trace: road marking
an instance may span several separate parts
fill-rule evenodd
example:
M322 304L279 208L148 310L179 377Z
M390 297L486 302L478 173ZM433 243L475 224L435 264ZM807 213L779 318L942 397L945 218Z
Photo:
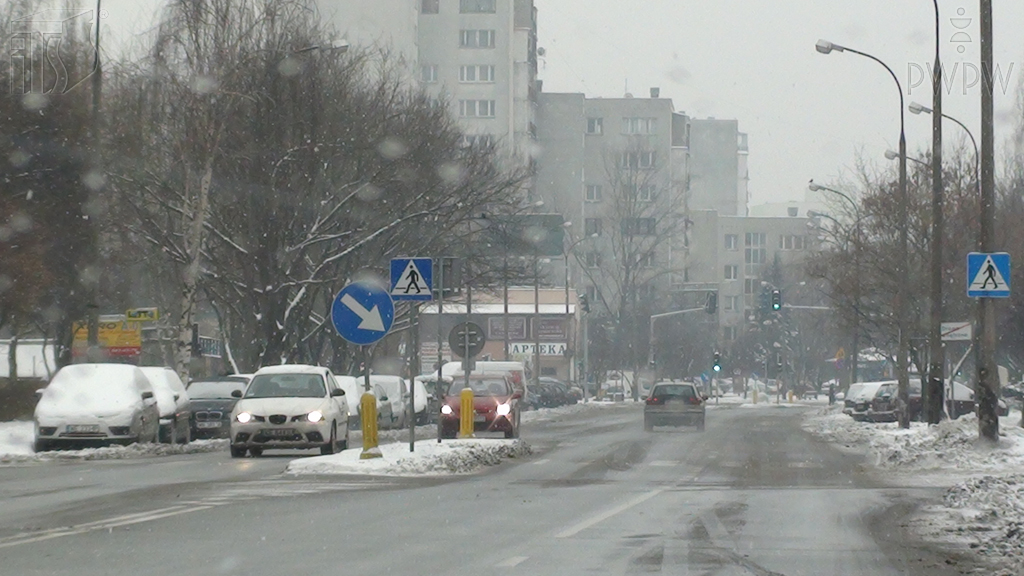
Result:
M821 463L813 462L792 462L788 463L788 468L823 468L823 465Z
M546 463L550 461L549 459L541 459L534 462L532 463L535 465L541 465Z
M197 506L189 507L175 506L134 514L121 516L71 527L52 530L41 533L36 532L18 535L6 538L0 541L0 548L5 548L25 544L43 541L100 530L109 529L166 518L187 513L211 509L214 506Z
M678 461L653 461L648 465L655 467L673 467L678 465L682 462Z
M571 537L586 529L625 511L646 501L663 492L663 489L657 489L652 491L642 494L622 504L581 522L555 535L556 538L566 538Z
M509 558L495 565L495 567L500 568L511 568L516 566L520 564L528 559L528 557L522 556L518 556Z

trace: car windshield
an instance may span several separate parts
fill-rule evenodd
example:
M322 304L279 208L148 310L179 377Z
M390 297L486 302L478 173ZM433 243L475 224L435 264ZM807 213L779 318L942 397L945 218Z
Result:
M187 391L191 399L227 399L232 398L233 391L244 391L246 387L246 381L239 379L226 379L222 380L195 381L189 384Z
M470 379L468 385L473 392L475 396L507 396L511 394L507 384L503 379L493 378L495 379ZM449 396L459 396L462 390L467 387L466 383L462 380L457 379L450 386L448 392Z
M308 398L321 398L325 396L326 391L323 379L319 374L256 374L245 393L245 398L303 397Z
M697 396L692 386L680 384L678 385L658 385L654 387L651 395L657 397L690 399Z

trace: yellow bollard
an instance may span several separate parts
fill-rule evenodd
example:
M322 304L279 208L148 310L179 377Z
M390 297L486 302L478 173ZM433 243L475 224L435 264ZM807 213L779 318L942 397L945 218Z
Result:
M753 404L757 404L758 402L758 389L755 387L752 392L752 396Z
M474 418L475 414L473 398L473 391L469 388L464 388L460 394L460 438L470 438L474 437Z
M788 403L793 403L794 399L794 393L791 389L789 392L788 390Z
M365 392L361 398L361 425L363 437L362 444L363 449L359 459L370 459L382 457L378 442L377 414L376 397L369 392Z

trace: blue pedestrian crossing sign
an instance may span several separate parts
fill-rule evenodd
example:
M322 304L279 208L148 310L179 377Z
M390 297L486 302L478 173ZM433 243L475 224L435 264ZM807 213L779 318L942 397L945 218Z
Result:
M1010 296L1011 261L1009 253L969 253L967 261L967 295L972 298L1006 298Z
M391 260L391 287L390 294L393 300L418 301L432 301L432 260L428 258L397 258Z
M393 323L395 310L393 300L386 289L371 282L361 281L349 284L340 291L333 302L331 312L332 322L338 334L352 344L361 345L373 344L386 336Z

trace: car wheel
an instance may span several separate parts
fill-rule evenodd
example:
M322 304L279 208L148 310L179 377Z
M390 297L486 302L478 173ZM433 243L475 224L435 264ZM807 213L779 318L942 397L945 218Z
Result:
M334 454L337 450L337 435L336 424L332 424L332 428L330 436L328 443L321 447L321 455L329 455Z
M186 445L191 442L191 426L186 421L186 426L184 426L184 431L180 438L180 444Z
M702 417L698 422L697 426L697 430L703 432L705 429L705 419Z
M442 439L455 439L457 435L457 431L455 430L444 428L442 431Z
M339 452L349 449L349 432L350 431L346 430L346 437L340 441L339 446Z
M51 449L49 441L44 440L35 440L33 448L36 453L48 451Z
M650 419L646 417L644 419L644 430L648 432L654 431L653 430L653 425Z
M254 457L261 457L263 454L263 448L254 447L249 449L249 453Z
M231 458L241 458L245 457L247 450L245 447L236 447L230 447Z

